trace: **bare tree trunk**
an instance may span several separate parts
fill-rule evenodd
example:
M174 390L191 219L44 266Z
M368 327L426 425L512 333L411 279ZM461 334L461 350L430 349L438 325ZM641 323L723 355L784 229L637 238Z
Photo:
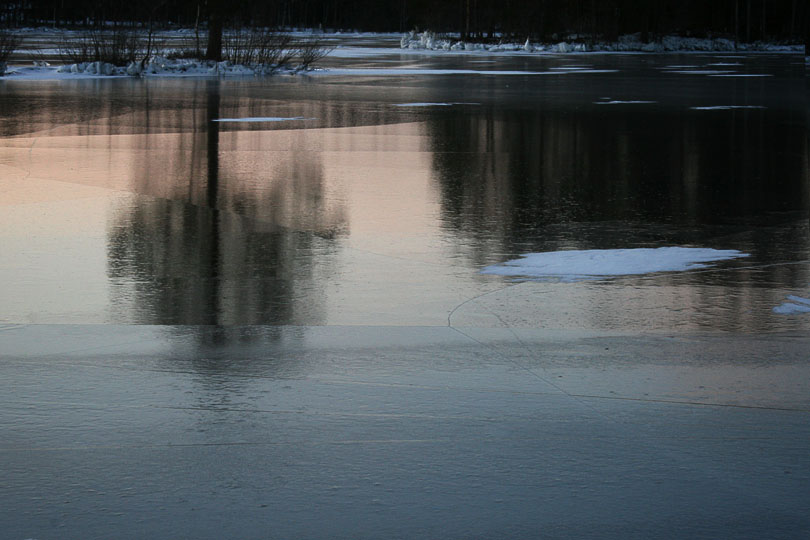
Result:
M760 38L764 42L766 39L766 6L767 2L762 1L762 6L761 25Z
M810 57L810 7L805 6L804 13L804 32L805 54L806 58ZM807 79L810 81L810 78Z
M799 11L799 18L801 25L801 31L804 43L805 55L806 59L810 58L810 7L804 2ZM810 81L809 77L807 81Z
M197 8L195 22L195 55L198 59L201 55L200 42L199 29L199 25L201 6L199 1L197 4Z
M751 43L751 37L750 33L751 27L751 0L747 0L746 13L746 42Z
M465 28L465 39L469 39L470 33L470 1L472 0L466 0L466 5Z
M735 51L737 47L739 42L739 29L740 31L739 22L739 0L735 0L734 26L735 42Z
M223 0L209 0L209 20L207 46L205 58L208 60L221 61L222 55L223 14Z

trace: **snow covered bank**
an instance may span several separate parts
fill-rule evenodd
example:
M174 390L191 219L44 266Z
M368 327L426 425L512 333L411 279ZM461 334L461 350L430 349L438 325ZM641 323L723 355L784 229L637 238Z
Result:
M749 255L736 250L718 250L707 248L664 247L660 248L648 248L601 250L578 250L524 254L518 259L483 268L480 273L536 279L552 278L567 282L613 276L634 275L662 272L682 271L710 267L706 263L744 257Z
M33 79L141 76L139 77L158 76L245 76L278 74L297 74L308 70L286 66L279 68L277 66L260 64L254 65L233 64L227 61L218 62L201 60L173 60L163 57L157 56L142 65L138 62L134 62L125 67L117 66L104 62L87 62L57 66L52 66L44 62L36 62L31 66L18 66L10 68L4 78Z
M786 45L760 42L748 43L735 43L729 39L721 38L710 39L673 36L665 36L658 40L647 43L642 42L640 33L621 36L616 42L597 42L588 44L583 42L565 41L554 43L533 43L527 39L525 43L501 43L495 44L473 43L443 37L432 32L427 31L421 33L411 32L403 35L400 44L401 49L447 51L514 52L521 51L529 53L559 53L582 52L650 52L654 53L671 52L718 52L741 51L790 52L803 52L803 45Z

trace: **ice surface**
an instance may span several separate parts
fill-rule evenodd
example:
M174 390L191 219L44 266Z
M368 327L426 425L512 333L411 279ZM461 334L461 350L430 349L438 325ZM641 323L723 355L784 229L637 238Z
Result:
M212 120L215 122L274 122L295 121L314 120L314 118L298 117L245 117L243 118L222 118Z
M595 104L604 105L629 104L653 104L658 103L657 101L637 100L614 100L610 101L598 101L594 102Z
M774 74L755 74L733 73L726 73L724 74L714 74L711 76L720 77L770 77Z
M669 73L682 74L692 74L713 75L717 76L722 75L733 74L733 71L707 70L697 69L692 70L682 70L672 71Z
M768 107L756 105L720 105L718 106L700 106L690 107L690 109L695 110L720 110L743 109L764 109Z
M416 102L414 103L405 103L395 104L395 106L400 107L425 107L442 106L465 105L480 105L480 103L460 102Z
M619 71L612 69L597 69L533 71L499 70L440 69L420 68L357 68L339 69L314 70L308 75L339 75L343 76L350 75L366 76L397 75L513 75L527 76L532 75L555 75L613 73Z
M810 299L793 295L790 295L786 297L791 302L785 302L782 304L773 308L773 311L778 314L791 314L810 313Z
M576 281L599 277L643 274L657 272L688 270L709 267L705 263L749 256L737 250L719 250L708 248L662 247L656 248L618 249L602 250L576 250L525 254L519 259L485 267L481 272L487 274L533 278L555 278L565 281Z

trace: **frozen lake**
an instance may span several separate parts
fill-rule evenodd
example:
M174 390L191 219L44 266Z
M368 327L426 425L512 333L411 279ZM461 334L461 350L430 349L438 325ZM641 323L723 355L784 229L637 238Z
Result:
M5 382L0 394L0 518L11 538L331 538L592 537L802 537L810 528L808 445L810 290L810 147L805 63L796 55L686 54L451 55L342 47L323 63L327 70L295 77L0 80L0 374Z

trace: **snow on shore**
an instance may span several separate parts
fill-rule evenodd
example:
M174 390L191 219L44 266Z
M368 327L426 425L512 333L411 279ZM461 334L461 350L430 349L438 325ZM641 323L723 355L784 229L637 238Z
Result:
M528 38L524 44L510 43L489 44L464 42L460 40L448 39L429 31L418 33L412 31L402 36L400 43L401 49L420 50L449 51L514 52L521 51L531 53L537 52L556 53L587 52L649 52L653 53L672 52L688 52L692 51L709 52L759 51L772 52L800 52L804 50L802 45L784 45L760 42L750 43L735 43L729 39L721 38L710 39L673 36L664 36L660 40L647 43L642 42L640 33L620 36L617 42L600 42L589 44L581 42L563 41L553 44L532 43Z
M718 250L707 248L662 247L650 248L600 250L576 250L525 254L519 259L485 267L480 273L534 279L544 279L551 278L566 282L571 282L611 276L634 275L662 272L682 271L710 267L707 263L744 257L749 255L736 250Z
M104 62L89 62L52 66L45 62L35 61L32 66L11 66L3 78L28 80L104 77L148 76L167 77L222 76L244 76L276 74L296 74L306 70L286 66L280 69L272 65L242 65L224 61L219 62L200 60L173 60L160 56L156 56L142 65L138 62L133 62L124 67Z

